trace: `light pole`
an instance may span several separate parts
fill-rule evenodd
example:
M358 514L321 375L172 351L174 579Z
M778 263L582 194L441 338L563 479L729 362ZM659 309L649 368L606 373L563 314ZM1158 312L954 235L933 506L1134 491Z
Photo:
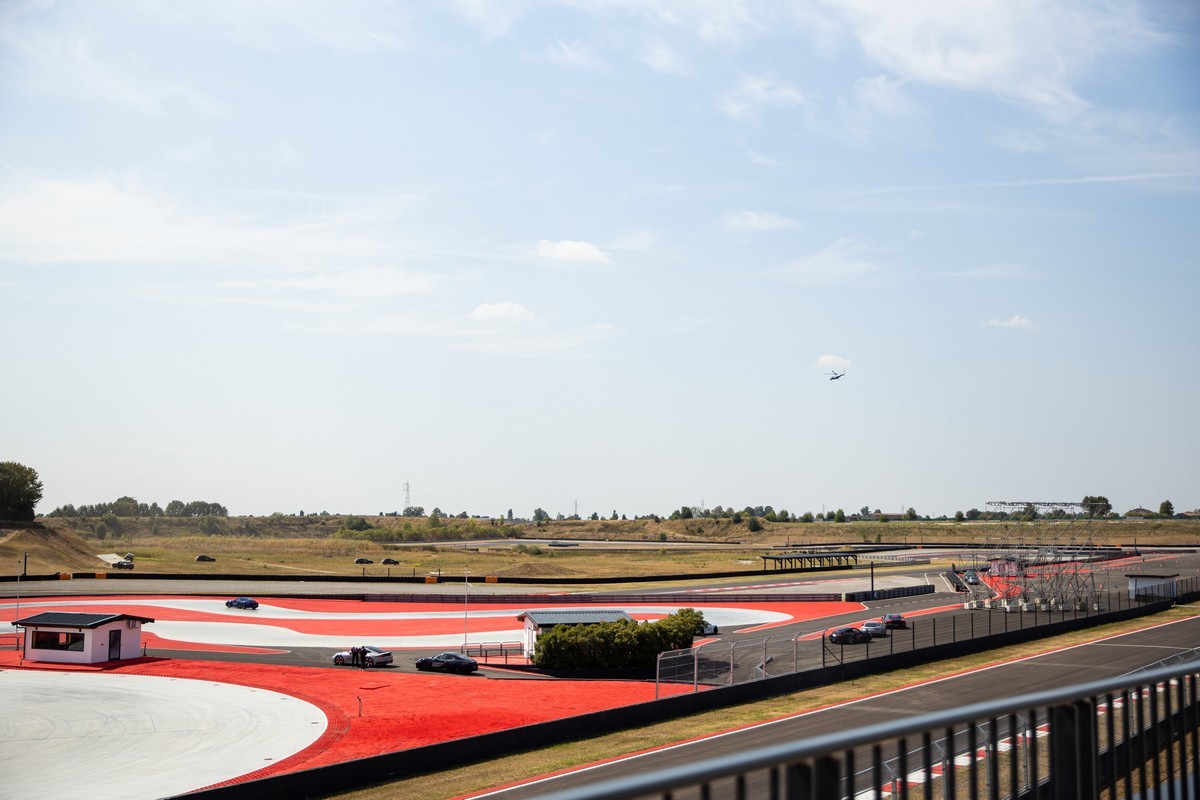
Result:
M467 656L468 629L469 625L469 563L464 568L464 631L463 654Z
M15 615L13 627L14 627L14 650L20 650L20 642L18 630L15 622L20 619L20 582L21 576L20 571L18 571L17 578L17 590Z

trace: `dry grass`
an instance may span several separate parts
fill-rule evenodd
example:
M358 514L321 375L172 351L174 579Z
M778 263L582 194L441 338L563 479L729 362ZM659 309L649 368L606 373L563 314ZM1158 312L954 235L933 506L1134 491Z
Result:
M491 760L487 762L331 796L342 800L441 800L531 778L559 770L568 769L800 713L990 665L1004 663L1063 647L1196 615L1196 607L1177 607L1148 619L1115 623L1057 637L1052 641L1033 642L945 662L941 662L829 686L794 693L649 726Z
M630 549L603 551L533 546L523 553L482 544L477 549L441 547L433 540L425 546L393 548L380 543L337 536L345 518L328 516L276 517L119 519L117 531L90 519L58 518L44 521L45 530L0 531L0 564L16 564L28 554L29 573L93 571L104 567L95 554L133 552L143 571L182 573L202 569L206 572L363 574L352 560L363 556L376 562L366 574L388 574L378 561L389 555L401 562L390 574L461 574L468 565L473 576L580 577L642 576L756 570L765 547L857 542L972 544L1002 534L1024 539L1051 538L1063 527L1058 523L857 522L853 523L769 524L756 535L727 520L556 521L538 527L531 524L492 526L487 520L450 520L438 528L426 528L426 520L391 517L367 518L369 523L395 532L395 540L424 536L443 538L547 538L631 541ZM1094 543L1156 545L1200 543L1200 522L1176 520L1093 522L1086 531ZM674 546L703 540L743 544L744 550L679 550ZM193 558L203 552L219 559L215 564L197 564ZM670 542L672 548L653 547Z

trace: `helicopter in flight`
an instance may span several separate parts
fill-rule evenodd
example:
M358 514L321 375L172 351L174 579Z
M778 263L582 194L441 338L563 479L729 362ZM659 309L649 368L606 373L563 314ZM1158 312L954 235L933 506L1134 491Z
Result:
M843 377L846 373L844 370L842 373L838 373L835 371L831 371L829 374L832 376L828 379L831 381L837 380Z

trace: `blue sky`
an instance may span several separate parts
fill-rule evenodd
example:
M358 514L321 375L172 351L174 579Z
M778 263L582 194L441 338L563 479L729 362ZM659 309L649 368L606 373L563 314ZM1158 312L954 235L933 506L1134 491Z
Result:
M7 379L0 397L0 457L37 468L46 486L41 509L116 499L221 501L235 514L316 511L369 514L402 509L407 480L412 503L453 513L665 514L682 505L771 505L797 512L863 507L947 515L998 500L1071 500L1102 493L1121 511L1170 499L1179 511L1200 506L1200 313L1200 13L1191 2L922 0L914 3L562 0L389 4L385 2L5 2L0 9L0 349Z

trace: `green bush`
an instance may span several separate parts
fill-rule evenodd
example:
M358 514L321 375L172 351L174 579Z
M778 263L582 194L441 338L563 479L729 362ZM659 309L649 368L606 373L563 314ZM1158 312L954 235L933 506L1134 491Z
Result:
M626 620L589 625L557 625L538 638L533 659L535 666L552 669L608 669L654 666L659 653L669 650L690 647L697 632L703 628L704 620L701 613L689 608L680 610L657 622L639 622Z

